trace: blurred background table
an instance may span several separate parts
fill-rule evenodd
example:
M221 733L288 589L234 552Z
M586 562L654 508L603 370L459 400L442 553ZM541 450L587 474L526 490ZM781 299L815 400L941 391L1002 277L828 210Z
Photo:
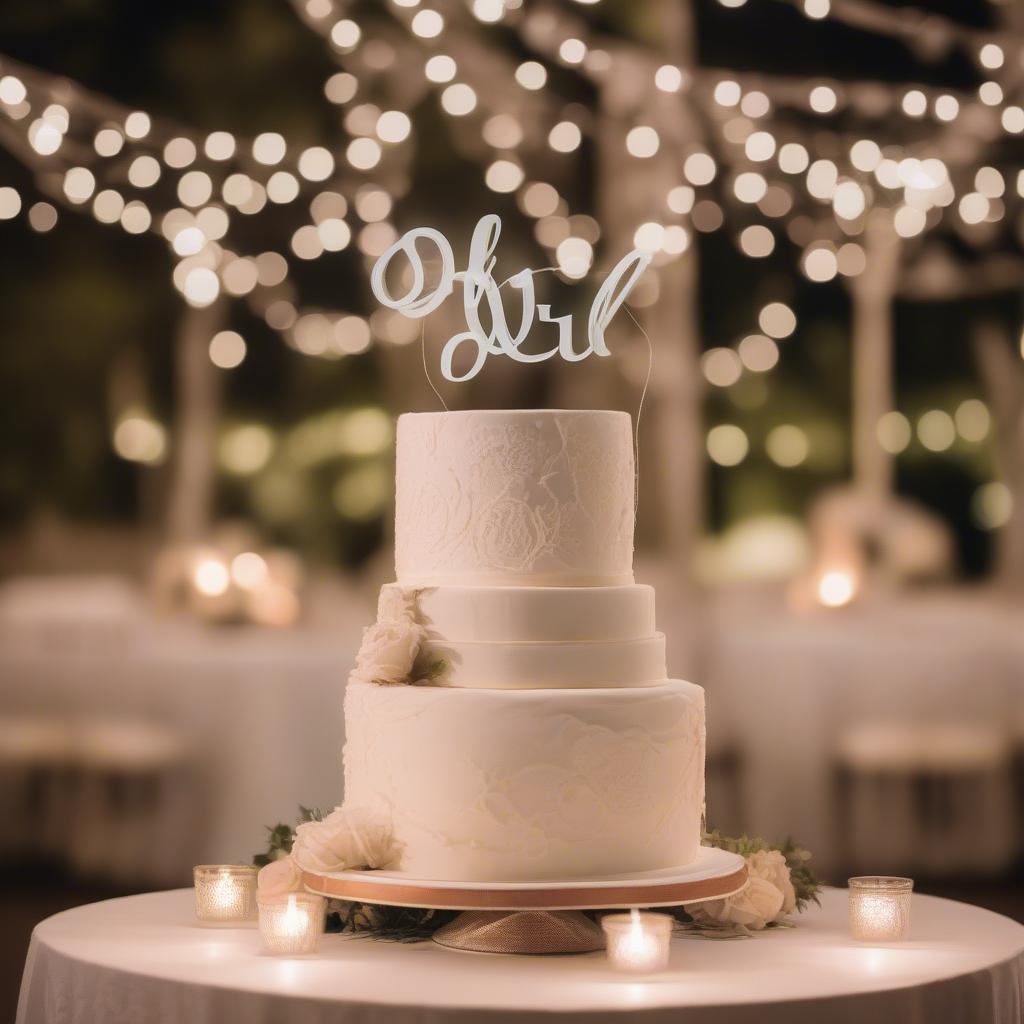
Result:
M711 745L735 750L738 760L737 807L727 811L748 832L782 838L790 834L814 852L816 868L825 872L848 863L841 783L844 751L855 746L877 764L887 752L914 778L975 775L985 752L1005 778L987 821L953 821L951 808L944 809L949 833L959 827L970 830L980 861L947 865L953 870L995 871L1006 866L1016 854L1016 815L1010 791L1013 755L1024 735L1024 636L1019 607L1002 603L989 592L965 589L877 597L846 608L793 612L780 600L722 595L710 605L707 651L700 681L708 691ZM880 832L909 822L888 821L883 808L873 826Z
M250 626L213 626L155 618L147 612L101 616L96 608L84 629L75 628L81 611L56 616L52 608L47 617L7 616L0 631L0 676L4 681L0 714L0 763L8 773L19 772L20 788L8 787L10 800L29 803L13 811L36 816L29 827L56 854L69 853L77 868L109 873L119 840L109 820L128 800L126 778L152 771L155 747L174 751L176 796L163 795L158 827L165 839L159 860L141 853L142 863L121 863L119 877L132 883L185 881L194 862L245 862L266 845L265 826L296 819L299 804L331 808L341 799L342 692L361 630L360 611L347 618L343 609L334 628L269 629ZM108 814L97 813L97 803L106 801ZM113 850L96 849L103 837Z

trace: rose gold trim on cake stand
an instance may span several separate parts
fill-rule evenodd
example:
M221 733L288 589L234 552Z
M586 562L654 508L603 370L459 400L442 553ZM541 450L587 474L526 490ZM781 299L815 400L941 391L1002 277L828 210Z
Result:
M363 878L351 878L355 872L327 876L304 871L303 880L307 889L325 896L352 901L410 907L465 910L520 910L607 909L638 906L670 906L724 897L739 892L747 880L746 867L742 866L719 878L662 884L623 884L615 887L559 886L550 888L496 889L481 890L434 887L429 881L383 884L373 879L372 873L362 872Z
M303 872L303 882L308 890L329 897L372 904L491 913L487 942L495 942L494 926L505 913L509 926L504 942L498 937L503 952L523 954L581 952L578 937L573 948L548 947L539 948L534 941L523 941L523 912L556 912L644 907L666 907L726 897L740 891L747 882L747 869L741 856L717 849L703 848L694 863L675 870L652 872L632 878L620 877L575 881L495 883L456 883L410 878L399 872L377 871L351 871L332 873ZM454 948L480 951L484 947L474 944L473 930L455 928L461 917L437 939L443 944ZM589 923L581 919L580 927Z

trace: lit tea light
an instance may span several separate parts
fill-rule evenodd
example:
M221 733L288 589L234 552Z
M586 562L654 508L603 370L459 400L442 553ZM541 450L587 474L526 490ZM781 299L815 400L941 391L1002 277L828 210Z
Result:
M254 920L256 916L256 880L258 869L248 865L199 865L194 868L195 910L198 919L207 923L234 924Z
M606 939L608 957L615 970L633 973L650 973L666 969L668 963L670 938L674 920L667 914L643 912L634 909L628 914L613 914L604 916L601 920Z
M862 876L849 879L849 925L851 937L859 941L874 942L889 942L904 939L909 929L913 880L908 878L884 876Z
M855 596L857 587L856 580L852 573L844 570L834 570L823 573L817 583L817 598L824 607L837 608L849 604Z
M325 901L322 897L301 891L259 901L259 925L261 936L268 951L278 955L302 955L316 952L324 930L325 916Z

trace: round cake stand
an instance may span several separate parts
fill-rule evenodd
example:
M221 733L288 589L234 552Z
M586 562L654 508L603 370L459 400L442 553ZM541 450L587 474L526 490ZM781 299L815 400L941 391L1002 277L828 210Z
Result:
M743 857L717 848L702 847L694 862L677 868L586 880L511 882L454 882L414 878L400 871L367 870L320 873L304 871L303 880L307 890L332 898L381 905L464 911L455 920L438 931L433 939L452 948L486 952L523 953L553 953L584 952L604 948L604 939L599 927L579 911L673 906L727 897L742 889L748 877Z

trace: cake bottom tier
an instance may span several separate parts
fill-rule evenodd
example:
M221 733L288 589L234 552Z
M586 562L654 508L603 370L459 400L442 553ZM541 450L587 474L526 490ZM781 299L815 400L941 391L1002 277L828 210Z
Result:
M370 807L390 818L402 850L400 869L418 878L461 881L572 880L687 865L697 856L704 794L704 695L701 687L675 680L646 688L500 691L351 683L346 691L345 804Z

